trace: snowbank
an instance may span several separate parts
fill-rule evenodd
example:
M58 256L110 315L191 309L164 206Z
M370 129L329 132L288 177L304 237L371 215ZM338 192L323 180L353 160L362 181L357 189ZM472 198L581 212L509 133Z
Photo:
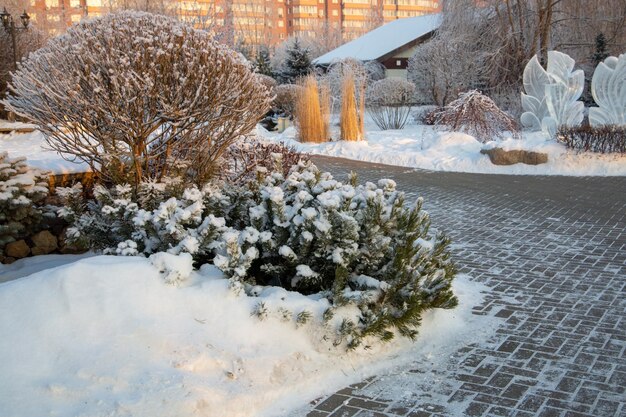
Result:
M366 124L366 141L354 142L341 141L316 144L304 144L296 141L296 130L292 127L281 134L268 131L259 126L257 132L259 136L272 141L279 141L292 146L303 152L385 164L439 171L445 171L492 174L534 175L609 176L626 176L626 156L596 154L589 152L579 153L566 149L564 145L548 139L540 132L524 132L521 139L508 138L483 144L471 136L463 133L444 131L431 126L419 125L407 125L404 129L381 131L372 124ZM505 149L521 149L532 151L548 153L548 163L535 166L520 164L508 166L496 166L491 163L488 156L480 154L481 148L501 147Z
M38 131L27 133L19 133L15 132L7 134L0 134L0 152L6 151L11 158L22 156L27 158L28 165L37 168L51 172L55 174L86 172L90 170L87 164L80 162L74 162L63 159L59 153L50 149L46 149L46 143L42 133Z
M424 169L428 170L494 174L533 175L612 176L626 176L626 156L596 154L589 152L578 153L567 149L556 141L546 139L541 132L524 132L521 140L509 138L484 144L467 134L443 131L430 126L411 124L401 130L380 131L372 122L366 124L366 141L354 142L332 142L317 144L301 144L296 139L296 130L292 127L280 134L257 127L257 134L266 140L277 141L294 146L301 151L310 153L385 164ZM10 157L25 156L29 165L57 173L88 172L88 165L64 160L57 152L45 149L45 141L42 134L38 131L30 133L0 134L0 152L7 151ZM481 149L496 146L511 149L520 149L548 153L548 163L536 166L520 164L509 166L494 166L486 155L479 154Z
M315 310L315 306L324 302L279 289L263 290L259 297L236 296L228 287L228 283L213 266L206 266L178 286L166 284L163 273L146 258L97 256L0 284L0 358L0 406L3 416L71 415L76 416L255 416L294 415L292 410L319 396L393 366L435 355L445 360L451 350L484 338L493 331L498 319L471 315L471 307L481 301L481 287L461 276L454 286L462 304L456 309L430 311L425 316L417 344L404 340L351 353L338 352L321 342L315 326L308 324L300 327L272 316L261 321L250 313L261 299L270 307L281 305L294 311L304 308Z

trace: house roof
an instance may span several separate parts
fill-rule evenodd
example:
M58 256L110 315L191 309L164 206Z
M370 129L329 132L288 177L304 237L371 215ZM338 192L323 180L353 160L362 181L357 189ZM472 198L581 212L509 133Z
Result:
M334 61L349 58L354 58L363 61L370 61L380 59L391 52L399 49L430 33L438 28L441 23L441 13L408 18L404 18L392 21L369 32L360 37L337 48L313 60L313 64L320 65L328 65Z

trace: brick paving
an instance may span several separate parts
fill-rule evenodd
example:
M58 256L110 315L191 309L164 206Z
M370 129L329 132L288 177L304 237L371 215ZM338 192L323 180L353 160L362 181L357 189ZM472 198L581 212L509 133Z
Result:
M340 178L353 169L362 181L391 178L412 197L423 196L434 226L445 230L454 240L452 250L460 271L491 288L484 304L473 308L473 314L490 314L503 319L491 340L460 347L445 367L415 379L410 394L390 399L384 388L412 373L418 376L422 369L410 369L400 375L381 375L346 388L313 404L307 417L371 416L436 417L452 416L571 417L626 416L626 178L512 176L430 172L315 156L315 164Z

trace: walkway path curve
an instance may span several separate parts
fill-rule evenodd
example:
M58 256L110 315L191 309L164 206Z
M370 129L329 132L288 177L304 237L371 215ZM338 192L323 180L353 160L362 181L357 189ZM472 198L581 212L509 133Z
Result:
M474 309L475 314L494 314L505 321L492 340L460 348L439 378L446 383L416 386L412 395L401 399L378 396L373 388L384 377L376 377L342 390L313 404L307 417L372 416L446 417L456 415L470 416L555 417L599 417L626 416L626 177L535 177L432 172L316 156L313 162L342 179L350 171L357 172L361 181L391 178L398 182L398 188L414 196L422 195L434 225L447 231L455 243L452 250L460 270L492 288L485 304Z

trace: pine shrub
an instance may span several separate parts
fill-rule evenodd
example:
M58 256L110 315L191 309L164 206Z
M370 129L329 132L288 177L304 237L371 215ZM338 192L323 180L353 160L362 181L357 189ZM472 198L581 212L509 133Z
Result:
M28 167L24 158L10 158L6 152L0 152L0 250L8 243L21 239L37 229L43 217L42 205L48 193L48 184L44 174L40 171Z
M583 151L588 151L600 153L617 153L626 154L626 127L622 126L610 126L592 127L588 126L570 127L562 126L557 133L557 140L562 143L568 148Z
M358 186L354 175L347 184L337 181L328 173L321 172L310 162L299 162L285 177L278 155L275 170L259 169L255 179L243 185L221 184L185 188L180 181L141 183L135 194L131 186L95 187L95 200L86 204L80 200L80 187L61 190L68 204L60 213L74 224L67 234L73 239L86 241L92 248L119 255L146 256L157 252L190 253L197 266L211 261L231 280L231 288L253 294L257 286L277 286L307 295L326 298L331 306L323 317L335 345L354 348L370 336L388 341L396 334L411 338L416 336L422 313L429 308L453 308L457 302L450 288L456 271L448 253L449 242L445 235L429 233L430 220L419 199L412 207L405 206L405 197L390 179ZM295 322L303 324L311 317L304 312ZM258 306L259 318L268 315L265 306Z
M394 181L381 179L378 184L368 183L358 186L354 176L347 185L335 180L329 173L322 173L311 163L299 163L285 179L279 172L260 177L248 187L255 204L250 206L246 229L231 230L223 236L214 263L228 276L247 285L273 285L307 294L320 294L328 298L334 308L350 305L358 306L360 314L357 320L345 320L338 332L339 342L355 348L366 336L375 336L385 340L392 339L395 330L402 336L415 338L423 310L436 307L451 308L457 304L450 287L455 273L447 248L449 241L443 234L429 234L429 215L421 210L421 199L411 209L405 206L404 194L396 190Z

